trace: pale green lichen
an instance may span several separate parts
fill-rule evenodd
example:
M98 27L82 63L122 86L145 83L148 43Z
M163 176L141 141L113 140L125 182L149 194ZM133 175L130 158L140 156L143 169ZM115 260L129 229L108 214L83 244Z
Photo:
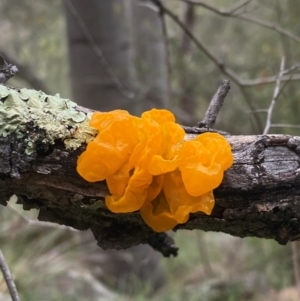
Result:
M0 137L6 137L14 132L18 138L24 137L26 130L26 125L30 123L31 127L36 127L45 130L46 135L43 142L53 144L58 139L63 139L66 149L76 149L83 143L91 141L96 134L96 130L89 127L88 123L90 118L89 114L84 113L76 110L76 103L66 99L60 98L59 94L53 96L47 95L40 91L25 89L17 91L6 86L0 84ZM25 141L27 144L26 152L29 156L35 149L35 139L31 137Z

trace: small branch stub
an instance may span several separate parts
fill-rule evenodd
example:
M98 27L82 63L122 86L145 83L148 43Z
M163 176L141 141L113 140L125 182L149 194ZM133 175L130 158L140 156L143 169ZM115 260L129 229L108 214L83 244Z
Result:
M0 53L0 83L3 84L5 83L19 71L17 67L14 65L7 63L3 56Z
M230 80L223 80L222 84L221 85L214 96L213 97L210 103L206 113L204 119L198 123L198 127L203 128L213 128L214 125L218 114L230 89Z

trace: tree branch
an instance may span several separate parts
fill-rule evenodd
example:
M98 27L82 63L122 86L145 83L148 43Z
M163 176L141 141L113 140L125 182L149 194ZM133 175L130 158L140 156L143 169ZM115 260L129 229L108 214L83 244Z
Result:
M15 58L11 56L6 52L2 50L1 49L1 53L6 60L13 65L19 66L18 67L19 71L16 75L21 78L27 82L30 86L36 90L40 90L43 91L48 94L50 92L46 84L35 75L34 71L32 71L28 65L18 62Z
M235 18L255 24L269 29L277 32L289 38L298 43L300 43L300 38L295 35L292 33L284 29L277 24L270 23L256 18L248 15L234 14L236 10L236 8L227 10L220 10L202 1L188 0L180 0L182 1L193 5L200 6L217 14L224 17L230 17ZM246 1L246 5L247 3L251 1ZM237 8L240 9L241 6Z
M255 113L256 109L255 105L248 96L238 74L237 74L232 70L230 69L220 60L202 43L195 36L179 18L170 10L160 2L160 8L164 13L164 14L169 16L184 32L191 40L195 44L197 48L207 56L225 76L232 80L239 88L249 107L253 113L257 126L262 130L262 123L259 114Z
M223 80L222 84L221 85L212 99L207 110L204 118L203 121L199 122L198 126L201 128L201 127L212 128L214 125L216 121L217 116L230 89L230 81L228 80Z
M2 104L0 110L0 203L4 206L14 193L18 199L17 203L23 205L24 210L39 209L39 220L65 225L80 230L91 229L99 245L103 248L126 248L142 243L148 243L166 256L176 255L177 250L172 239L163 233L156 233L146 226L138 212L127 214L113 214L105 207L104 198L109 193L105 182L90 183L81 178L76 171L77 158L84 151L87 141L96 134L88 127L85 116L90 110L74 106L70 101L42 94L36 91L23 89L18 91L0 85L0 97ZM201 229L207 231L220 231L241 237L250 236L274 239L283 244L293 240L300 240L300 197L299 193L300 177L300 138L286 135L262 135L260 136L226 136L232 147L235 160L234 165L226 172L222 184L214 192L216 202L214 210L210 216L200 213L191 214L188 223L177 226L175 230L184 229ZM186 133L186 139L192 139L196 132ZM13 102L17 107L10 106Z
M285 66L285 58L283 57L281 61L279 74L278 75L274 92L272 100L269 107L267 111L267 115L266 124L264 129L263 134L267 134L268 133L271 126L271 119L276 102L282 90L280 86L281 85L281 81L283 74Z
M272 83L276 82L277 76L271 76L269 77L260 78L252 79L243 79L241 80L242 86L246 87L263 85L268 84L274 84ZM283 75L281 79L282 82L291 81L299 81L300 79L300 74L293 74L289 75Z

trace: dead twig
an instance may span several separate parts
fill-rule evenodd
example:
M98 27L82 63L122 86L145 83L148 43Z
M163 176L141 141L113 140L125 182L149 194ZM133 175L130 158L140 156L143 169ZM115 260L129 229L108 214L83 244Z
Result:
M227 137L225 136L230 136L230 134L226 132L213 129L209 128L200 128L196 126L192 127L186 126L181 125L184 130L186 134L195 134L197 135L208 132L215 133L217 133L221 135Z
M11 296L12 301L20 301L19 295L14 281L11 273L7 263L1 250L0 251L0 268L6 283Z
M269 76L271 77L266 77L253 79L245 80L242 79L241 81L241 85L245 87L257 86L261 85L270 84L274 84L272 83L276 82L277 76ZM292 81L299 81L300 79L300 74L294 74L290 75L286 75L282 76L281 82Z
M47 94L51 93L48 88L43 81L38 78L34 72L29 66L29 65L22 63L16 59L8 53L1 50L2 56L6 58L7 62L8 60L12 66L18 66L17 69L19 69L18 73L18 77L23 79L32 87L36 90L40 90Z
M243 1L239 1L234 4L230 7L228 11L230 11L232 14L249 4L249 3L253 1L254 0L241 0Z
M255 86L267 84L271 84L277 81L278 75L274 76L267 77L254 79L245 80L241 80L241 84L246 87L247 86ZM287 69L282 72L281 82L298 81L300 80L300 74L296 74L292 72L297 71L300 69L300 64L296 64Z
M248 96L240 80L239 75L229 68L225 66L223 62L216 57L203 43L202 44L189 29L174 13L161 3L161 8L164 12L164 14L169 16L185 33L193 42L199 50L205 54L218 68L223 74L234 82L239 88L249 107L255 113L256 107L255 105ZM261 120L259 114L254 113L254 116L258 128L262 130L263 128Z
M245 15L235 14L233 13L238 9L221 10L214 7L202 1L188 0L180 0L182 1L193 5L200 6L217 14L224 17L230 17L235 18L261 26L277 32L291 39L296 42L300 43L300 38L276 24L270 23L253 17L249 15ZM237 6L239 10L241 6ZM245 4L248 4L247 0Z
M267 112L267 116L266 123L263 133L264 135L268 133L271 126L271 118L273 113L274 107L279 96L280 95L283 88L280 87L281 81L282 76L283 76L285 64L285 58L283 57L281 61L280 70L277 78L276 85L274 91L273 97Z
M10 209L20 217L24 222L30 226L44 227L49 228L55 229L66 230L74 232L79 232L79 231L71 227L63 225L55 224L54 223L41 221L28 219L28 218L23 215L17 210L16 210L9 202L7 207Z
M230 89L230 81L228 80L223 80L222 84L221 85L213 97L206 112L204 119L198 123L198 127L203 128L203 127L208 128L213 128L214 125L218 114Z
M272 123L271 126L273 128L300 128L300 125L288 124L276 124Z
M291 73L300 68L299 64L294 65L289 68L284 70L285 59L283 57L281 62L280 71L278 75L277 76L276 84L273 96L273 98L268 109L262 109L259 111L268 113L267 114L267 118L265 128L263 134L267 134L268 133L270 128L273 127L277 127L277 128L281 127L296 128L300 128L300 126L298 125L286 124L273 124L271 123L271 119L274 107L277 100L280 95L283 91L289 81L289 80L285 81L281 88L280 85L283 80L282 80L285 76L291 79L292 75Z
M17 67L15 65L7 63L4 57L0 54L0 83L3 84L4 84L11 78L19 71Z
M188 0L180 0L180 1L188 3L191 5L198 6L202 7L211 11L219 15L226 16L233 16L235 12L239 10L243 7L244 7L252 1L253 0L244 0L237 2L234 4L228 9L219 9L212 6L202 1Z

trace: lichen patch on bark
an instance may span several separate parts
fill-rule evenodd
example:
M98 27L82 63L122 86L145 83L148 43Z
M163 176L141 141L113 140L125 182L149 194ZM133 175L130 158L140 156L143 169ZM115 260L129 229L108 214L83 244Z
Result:
M54 96L47 95L42 92L24 88L20 90L16 90L0 84L0 137L6 137L12 133L16 134L17 138L22 138L26 135L28 126L35 128L43 129L46 134L42 143L49 144L54 144L55 140L60 139L64 142L66 149L77 149L82 143L86 143L93 139L96 133L95 129L90 128L88 124L90 116L89 113L82 112L76 109L76 104L68 99L61 98L58 94ZM35 140L33 136L27 137L27 146L25 151L29 156L35 149Z

